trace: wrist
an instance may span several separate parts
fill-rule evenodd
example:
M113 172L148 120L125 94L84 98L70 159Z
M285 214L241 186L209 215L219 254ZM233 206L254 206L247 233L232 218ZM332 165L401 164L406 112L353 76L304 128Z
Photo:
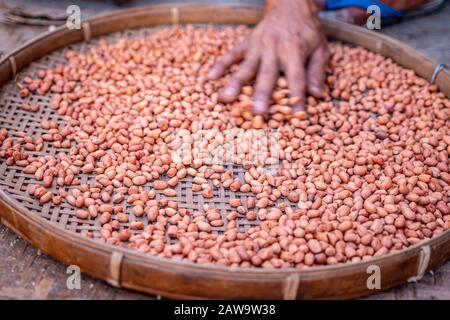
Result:
M308 12L316 14L317 10L316 5L314 0L266 0L265 4L264 15L275 11L279 11L281 9L286 9L290 11L295 11L304 13Z

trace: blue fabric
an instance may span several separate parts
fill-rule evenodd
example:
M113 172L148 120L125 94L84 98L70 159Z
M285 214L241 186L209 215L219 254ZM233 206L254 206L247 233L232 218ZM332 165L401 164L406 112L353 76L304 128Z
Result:
M383 19L396 18L403 17L404 13L396 10L388 6L377 0L326 0L326 10L335 10L350 7L357 7L366 10L369 6L373 5L377 5L380 9L381 17Z

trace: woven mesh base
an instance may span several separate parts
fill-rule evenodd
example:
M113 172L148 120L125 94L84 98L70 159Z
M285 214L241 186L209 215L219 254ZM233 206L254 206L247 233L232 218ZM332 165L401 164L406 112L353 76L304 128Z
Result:
M3 86L0 91L0 128L7 129L11 136L17 138L17 132L24 132L29 136L38 137L47 132L41 128L41 122L45 120L54 121L64 126L66 121L53 110L50 106L54 94L50 92L43 97L33 93L24 99L19 97L19 89L16 84L27 75L35 79L37 70L54 68L67 62L65 55L69 50L83 53L98 45L100 39L110 42L126 37L131 38L142 37L158 31L161 27L126 31L94 39L90 41L68 46L52 53L36 61L18 73L15 79ZM51 223L76 233L91 231L95 239L100 237L100 214L96 219L80 220L75 215L76 208L63 201L62 205L55 206L50 202L44 205L40 205L38 200L28 195L26 191L28 186L37 183L33 174L23 174L23 168L15 166L7 166L4 158L0 158L0 186L4 191L30 211ZM200 193L192 191L192 178L189 176L184 179L174 188L177 192L177 196L172 198L162 195L162 191L155 190L157 194L157 199L166 198L178 202L179 207L189 209L193 211L203 211L204 204L208 204L212 208L220 209L224 226L212 228L213 233L223 233L226 229L227 221L226 216L233 210L229 205L230 199L240 198L246 210L247 197L254 197L249 193L232 192L222 187L216 189L208 179L214 193L214 197L210 199L204 198ZM48 155L54 155L61 152L68 153L68 149L54 147L53 143L44 142L44 146L40 152L26 152L36 157ZM245 232L250 228L259 224L258 218L253 221L246 220L245 215L239 215L237 221L239 232ZM145 226L149 223L147 217L134 217L130 205L123 201L124 210L129 216L129 221L143 221ZM243 182L245 171L242 167L230 164L224 167L228 170L232 170L234 178L238 177ZM81 174L77 176L81 184L92 184L95 180L95 174ZM34 113L22 110L23 103L40 106L39 111ZM152 182L148 182L145 186L146 191L152 190ZM288 200L280 200L293 208L297 207ZM61 187L55 185L50 189L53 193ZM129 230L133 233L139 233L143 230ZM121 227L126 227L130 223L121 223ZM168 242L177 241L172 238L167 237ZM63 188L67 191L78 186ZM160 180L168 180L167 175Z

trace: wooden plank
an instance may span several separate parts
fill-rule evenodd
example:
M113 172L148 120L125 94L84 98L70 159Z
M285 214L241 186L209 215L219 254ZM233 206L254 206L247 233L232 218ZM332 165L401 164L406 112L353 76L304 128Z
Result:
M113 288L104 282L82 274L81 279L81 290L72 290L68 289L66 284L68 275L66 266L58 262L29 245L2 224L0 224L0 299L93 299L97 300L112 299L152 299L152 297L122 289Z
M0 223L0 299L26 299L37 298L60 299L93 299L97 300L112 299L152 299L156 297L137 293L123 289L113 288L104 282L83 274L81 280L81 290L69 290L66 285L67 277L66 266L43 254L29 245ZM416 283L405 284L397 288L368 297L367 299L450 299L450 261L433 273L426 274L422 280Z

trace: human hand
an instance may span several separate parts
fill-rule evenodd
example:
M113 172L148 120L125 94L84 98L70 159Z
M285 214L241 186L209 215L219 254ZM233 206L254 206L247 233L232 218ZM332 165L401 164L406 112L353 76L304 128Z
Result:
M325 70L329 55L325 36L317 16L317 10L313 0L268 0L266 6L266 12L262 20L245 40L219 59L210 70L209 77L214 80L221 77L231 65L242 60L239 70L232 76L220 96L221 100L227 103L236 100L242 87L256 76L256 80L253 97L254 101L253 111L255 115L267 115L272 93L280 71L285 73L290 91L290 102L293 107L293 113L304 110L305 92L319 98L323 93Z

